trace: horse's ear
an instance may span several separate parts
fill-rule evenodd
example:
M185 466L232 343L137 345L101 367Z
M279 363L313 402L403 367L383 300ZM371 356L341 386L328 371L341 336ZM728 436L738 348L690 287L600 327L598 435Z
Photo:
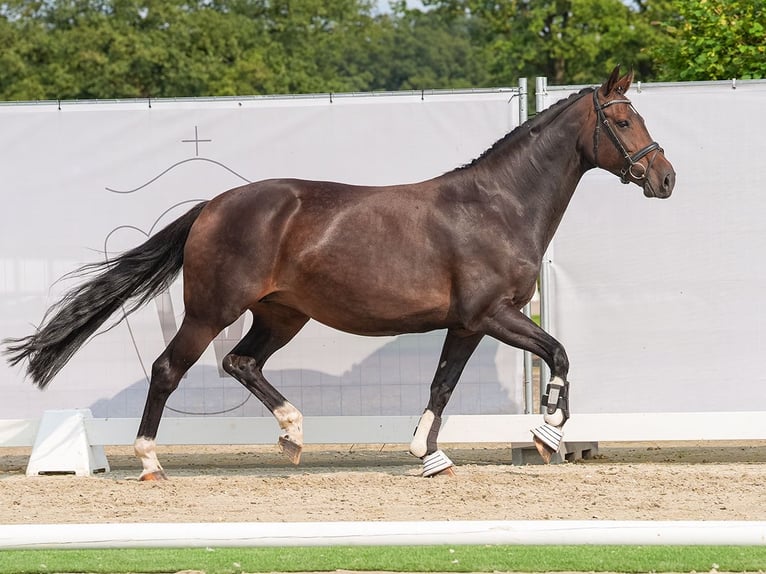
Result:
M632 69L629 72L619 79L613 89L619 94L625 94L629 89L633 80L634 74Z
M613 90L620 79L620 67L618 64L613 70L610 75L606 82L602 85L600 89L602 96L607 97Z
M600 88L602 96L606 97L613 92L620 94L625 94L629 89L633 79L633 72L632 70L620 78L620 67L618 64L613 70L608 80Z

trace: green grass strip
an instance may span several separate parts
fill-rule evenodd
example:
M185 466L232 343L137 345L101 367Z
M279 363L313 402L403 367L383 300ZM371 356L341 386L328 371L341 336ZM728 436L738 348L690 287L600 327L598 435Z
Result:
M0 574L53 573L101 573L105 574L177 572L183 570L196 570L211 574L231 574L265 572L316 572L337 570L415 572L535 572L573 571L578 572L708 572L715 570L734 572L758 572L766 568L766 547L686 546L430 546L426 547L319 547L176 549L51 550L0 550Z

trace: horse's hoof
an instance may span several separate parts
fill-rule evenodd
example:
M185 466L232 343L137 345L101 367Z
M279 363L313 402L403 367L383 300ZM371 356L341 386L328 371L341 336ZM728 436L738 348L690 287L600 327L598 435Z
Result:
M534 444L538 452L543 460L545 464L549 464L552 457L555 451L549 446L536 436L533 437Z
M147 473L142 473L138 480L142 481L161 481L168 480L168 477L164 470L161 469L159 470Z
M433 453L424 457L423 458L423 468L422 477L430 477L442 474L446 476L454 476L453 463L441 450L438 450Z
M449 467L427 477L429 478L440 477L444 477L453 478L457 476L454 465Z
M280 449L290 460L293 464L298 465L300 462L302 446L290 440L288 437L280 436L278 441L278 445Z

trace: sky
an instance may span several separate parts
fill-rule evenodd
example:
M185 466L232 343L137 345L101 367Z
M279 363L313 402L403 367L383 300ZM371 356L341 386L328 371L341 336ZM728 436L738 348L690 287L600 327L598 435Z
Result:
M390 0L377 0L378 9L383 13L390 12L390 6L389 4ZM407 4L409 8L418 7L422 7L422 3L418 0L407 0Z

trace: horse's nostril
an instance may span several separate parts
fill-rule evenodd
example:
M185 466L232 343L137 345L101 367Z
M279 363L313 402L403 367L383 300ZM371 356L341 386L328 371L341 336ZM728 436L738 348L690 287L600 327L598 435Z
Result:
M663 181L663 186L664 190L668 192L672 191L675 183L675 173L671 171L665 177Z

